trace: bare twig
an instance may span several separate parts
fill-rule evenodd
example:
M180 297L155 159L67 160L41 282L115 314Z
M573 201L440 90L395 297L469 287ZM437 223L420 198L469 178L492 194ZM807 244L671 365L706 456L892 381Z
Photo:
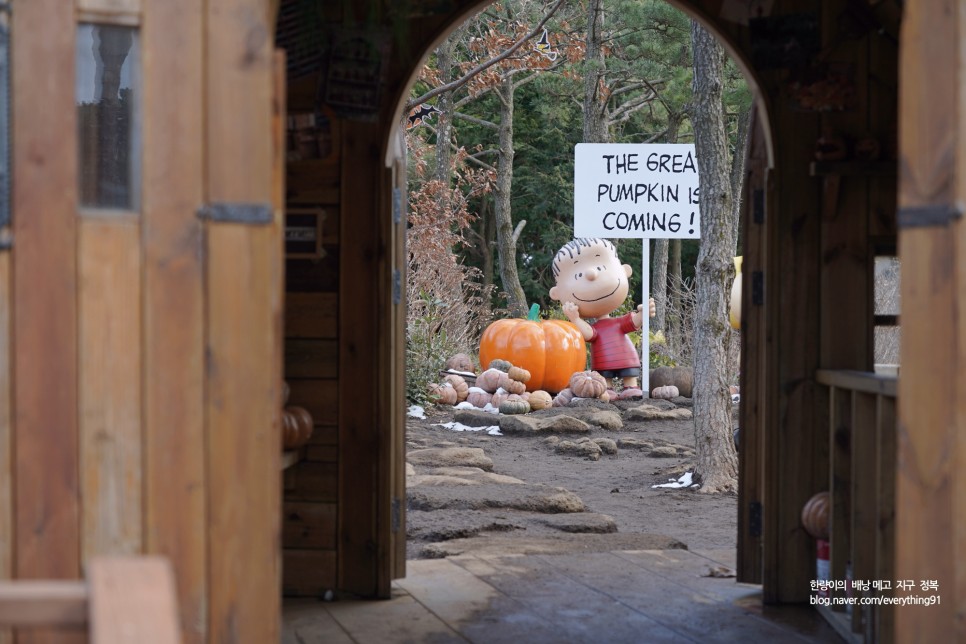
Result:
M542 31L543 27L564 2L564 0L558 0L534 28L505 51L472 69L460 78L449 83L440 86L418 97L407 102L406 108L407 112L414 107L446 92L455 90L463 86L475 76L495 64L508 58L528 41Z

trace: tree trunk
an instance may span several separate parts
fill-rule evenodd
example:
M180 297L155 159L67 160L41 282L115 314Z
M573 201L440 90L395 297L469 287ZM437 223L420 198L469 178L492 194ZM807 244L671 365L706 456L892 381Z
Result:
M453 118L453 97L452 92L445 92L438 97L436 107L440 110L437 121L436 161L434 178L447 188L450 184L453 170L450 144L452 140ZM448 82L454 78L454 67L453 54L455 43L461 34L458 29L439 46L436 52L438 69L443 82ZM448 194L444 189L441 194Z
M682 318L684 304L682 298L682 288L683 290L681 259L681 239L671 239L669 243L669 255L667 277L669 290L667 323L667 338L671 346L682 346L691 339L682 337Z
M655 299L656 316L651 322L651 327L655 332L659 330L668 332L668 308L670 304L668 291L669 271L669 240L665 238L656 238L652 263L652 291L651 296ZM677 143L678 134L684 113L673 113L669 111L667 119L667 133L665 137L665 143ZM680 279L680 239L674 240L677 251L676 275Z
M485 289L494 283L494 272L493 245L495 244L494 235L494 225L491 202L485 195L481 199L481 211L480 215L481 225L481 249L482 283Z
M692 121L700 175L701 207L701 243L696 269L696 305L694 331L694 410L696 454L696 475L702 484L701 492L736 492L738 463L732 435L731 406L727 366L730 331L728 320L728 302L734 271L732 258L735 246L732 218L733 206L727 134L725 126L722 93L724 53L713 37L693 20L691 30L694 66L693 88L694 110Z
M666 331L668 295L667 287L668 279L668 238L655 238L654 243L654 250L652 258L652 287L651 296L655 302L655 316L650 323L651 332Z
M592 143L607 143L608 137L605 115L606 101L601 95L600 89L606 69L606 65L602 46L603 34L603 0L589 0L588 5L588 20L585 59L583 114L583 142Z
M505 79L495 90L501 106L499 129L499 155L495 193L494 213L495 217L499 268L510 314L515 317L527 317L527 303L519 277L516 258L516 241L513 236L514 229L511 213L511 198L514 152L513 131L514 86L511 79Z
M746 149L751 118L751 108L745 108L738 114L736 137L730 175L730 182L733 199L733 206L732 219L734 239L733 255L737 255L737 249L740 232L739 226L746 166Z

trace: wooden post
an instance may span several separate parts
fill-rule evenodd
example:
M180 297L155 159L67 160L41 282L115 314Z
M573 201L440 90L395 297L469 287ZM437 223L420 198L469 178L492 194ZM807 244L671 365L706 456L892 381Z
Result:
M77 579L80 575L80 522L78 456L77 214L76 127L73 70L76 30L73 2L39 0L20 4L12 14L12 32L19 34L44 34L43 38L19 37L12 39L12 121L17 125L12 157L16 174L12 196L15 249L13 253L13 307L14 434L14 500L15 576L25 578ZM19 637L19 642L69 641L39 630Z
M144 344L144 490L145 552L168 556L175 571L184 642L197 644L207 639L207 556L204 529L207 513L207 482L205 472L205 423L203 227L196 214L203 201L204 177L203 6L193 0L169 0L145 3L143 18L144 72L143 252Z
M966 641L966 620L962 620L962 607L966 599L966 559L962 556L966 537L966 444L961 435L966 422L966 331L966 299L962 296L966 274L966 231L962 219L962 204L966 195L966 172L963 88L964 6L954 2L907 3L903 15L900 54L900 154L899 245L901 264L902 337L898 408L895 578L915 581L915 592L896 591L896 596L923 594L918 585L922 580L937 581L941 604L926 608L914 606L894 611L897 642Z
M275 146L275 114L283 104L274 97L272 32L264 0L208 0L205 15L206 204L221 204L231 214L250 205L258 212L271 212L267 222L212 221L205 224L206 334L205 338L207 515L209 641L275 642L280 638L280 594L279 577L280 503L281 319L283 266L281 245L282 211L275 202L278 155Z

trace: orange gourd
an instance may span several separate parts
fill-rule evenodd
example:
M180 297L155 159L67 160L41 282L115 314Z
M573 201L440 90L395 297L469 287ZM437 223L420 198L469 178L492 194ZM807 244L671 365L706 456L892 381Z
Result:
M480 342L480 364L488 364L495 359L502 359L530 372L531 376L525 387L531 391L542 389L554 394L567 387L572 373L586 369L586 345L581 333L571 322L563 320L503 319L490 324L484 332ZM536 317L531 311L531 319Z
M803 507L801 514L801 521L807 532L812 536L818 539L829 539L828 525L830 506L830 494L826 491L817 493L810 498Z

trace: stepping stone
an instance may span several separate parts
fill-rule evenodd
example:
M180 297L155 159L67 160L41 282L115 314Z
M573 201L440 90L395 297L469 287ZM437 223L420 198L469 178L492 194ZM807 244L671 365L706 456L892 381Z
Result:
M575 494L565 489L525 483L513 485L490 483L481 483L476 485L445 487L427 486L411 487L406 491L410 509L429 511L449 509L478 510L502 508L552 514L559 513L584 512L585 508L583 501Z
M405 458L414 465L430 467L461 466L477 467L487 471L493 471L493 461L486 456L482 448L458 447L439 447L410 451Z
M648 404L626 410L625 415L626 420L678 420L691 419L693 416L691 409L681 408L677 408L666 410L659 409Z
M588 512L583 513L556 515L547 515L538 519L543 524L561 531L569 533L594 533L599 534L614 533L618 531L616 521L608 515Z
M589 424L572 416L566 415L545 416L525 415L501 415L499 422L501 431L505 434L517 434L576 433L588 433L591 429Z

